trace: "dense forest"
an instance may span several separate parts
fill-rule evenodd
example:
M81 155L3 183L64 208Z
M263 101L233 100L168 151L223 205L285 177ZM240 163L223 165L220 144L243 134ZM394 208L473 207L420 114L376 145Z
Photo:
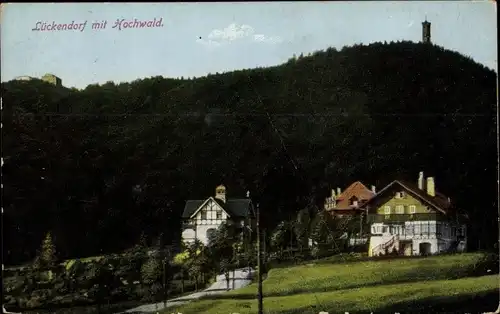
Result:
M123 250L135 244L143 232L150 240L163 233L167 242L177 243L180 236L180 217L186 200L204 198L214 193L215 186L222 183L228 187L228 197L243 197L248 189L253 200L259 202L266 229L304 208L321 207L331 187L344 187L356 180L382 187L394 179L416 180L419 170L435 177L437 189L451 198L470 218L469 249L492 248L497 238L496 129L496 73L469 58L435 45L398 42L345 47L339 51L333 48L294 58L279 66L244 70L191 79L150 78L119 84L90 85L82 90L57 87L41 81L11 81L2 84L3 112L3 141L4 264L21 264L33 258L45 234L51 230L60 258L90 256Z

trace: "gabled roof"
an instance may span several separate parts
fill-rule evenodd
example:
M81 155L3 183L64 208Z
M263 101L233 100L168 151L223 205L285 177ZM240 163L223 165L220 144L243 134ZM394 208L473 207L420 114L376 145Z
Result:
M434 194L437 196L431 196L424 190L419 189L417 185L413 183L399 180L395 180L381 190L372 198L363 205L363 207L373 203L380 199L381 196L385 195L385 192L396 185L398 185L404 189L404 190L418 199L434 208L439 211L446 214L451 207L451 203L449 200L449 198L442 194L437 192Z
M357 199L360 204L372 198L375 194L369 189L359 181L353 183L348 187L339 195L336 198L337 202L336 207L331 210L346 210L355 208L351 205L350 201L353 197L357 198Z
M216 200L214 197L209 197L209 198L202 202L203 203L200 205L190 214L189 218L193 218L198 212L199 211L205 206L206 206L207 203L211 201L215 202L220 208L224 210L229 217L230 219L231 214L226 211L222 207Z
M207 201L208 200L188 200L186 202L182 216L184 218L189 218L203 203Z
M204 200L187 200L182 216L184 218L188 218L198 210L201 205L210 199L212 199L219 205L227 212L229 216L234 217L246 217L252 214L252 208L250 199L227 199L225 203L221 200L216 198L211 197Z

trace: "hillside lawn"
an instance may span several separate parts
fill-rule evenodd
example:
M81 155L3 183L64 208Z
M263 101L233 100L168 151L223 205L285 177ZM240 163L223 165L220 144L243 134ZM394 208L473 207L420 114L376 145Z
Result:
M481 305L490 311L497 308L499 282L495 263L487 262L487 255L480 253L469 253L465 254L412 258L399 258L383 260L347 261L343 262L336 259L325 259L298 266L271 269L263 283L264 313L317 313L321 311L332 313L351 313L390 312L400 311L405 313L462 311L474 304L472 308L478 310L477 305ZM184 314L197 313L257 313L257 285L253 284L245 288L216 296L207 297L174 309L167 310L162 313L180 312Z

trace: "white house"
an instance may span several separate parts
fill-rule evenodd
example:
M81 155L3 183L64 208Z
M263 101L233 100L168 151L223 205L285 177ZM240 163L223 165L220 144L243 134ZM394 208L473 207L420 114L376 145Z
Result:
M239 199L232 199L226 198L226 188L222 185L216 187L216 191L215 196L211 196L204 200L187 200L182 217L184 221L183 226L182 238L185 243L192 243L195 239L199 239L203 244L207 245L211 234L224 222L235 223L242 227L251 224L254 211L252 202L249 198Z
M434 178L430 177L424 180L423 172L420 172L417 184L396 180L389 184L363 205L363 207L367 214L367 220L370 225L370 231L369 256L377 256L392 253L404 255L424 255L455 251L465 251L467 242L466 237L466 227L464 220L452 203L450 199L436 191Z

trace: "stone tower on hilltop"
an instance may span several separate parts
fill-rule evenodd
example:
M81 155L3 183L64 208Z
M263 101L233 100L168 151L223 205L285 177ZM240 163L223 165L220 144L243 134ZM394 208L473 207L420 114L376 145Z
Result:
M422 23L422 42L427 44L431 43L431 23L426 20Z

